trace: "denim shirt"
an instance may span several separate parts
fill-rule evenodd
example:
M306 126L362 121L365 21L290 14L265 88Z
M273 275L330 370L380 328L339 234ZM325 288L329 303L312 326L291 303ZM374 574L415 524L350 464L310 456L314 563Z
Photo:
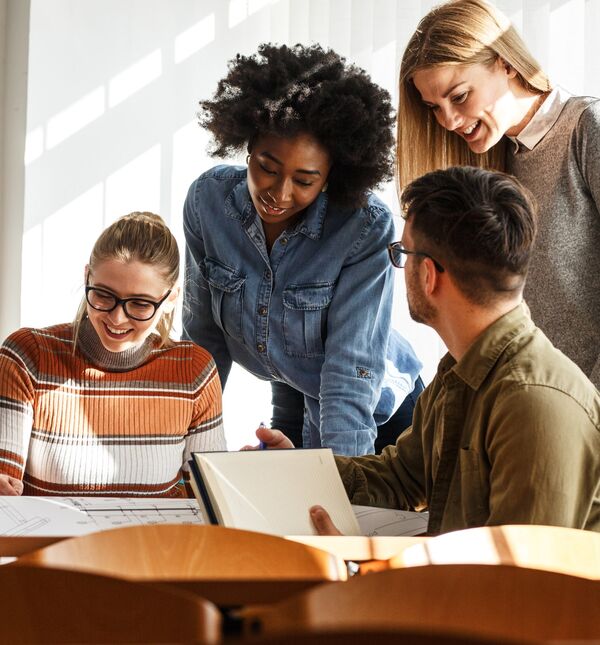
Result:
M209 350L216 362L222 382L226 382L233 360L261 379L282 381L304 393L306 405L303 440L306 447L325 446L342 455L372 454L376 430L375 414L384 421L412 390L421 366L409 344L397 333L390 335L393 282L393 268L388 259L386 246L394 237L393 218L384 204L371 194L364 209L345 209L330 204L324 192L306 210L304 217L279 236L268 253L262 223L249 196L246 168L219 165L198 178L191 186L184 206L184 226L186 238L186 271L183 335ZM385 396L376 412L386 371ZM395 355L386 359L387 348Z

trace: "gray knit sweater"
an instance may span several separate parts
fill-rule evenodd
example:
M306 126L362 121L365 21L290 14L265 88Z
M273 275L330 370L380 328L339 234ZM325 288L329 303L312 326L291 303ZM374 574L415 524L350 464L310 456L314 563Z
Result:
M588 97L572 97L565 102L556 122L531 151L523 147L510 158L508 170L533 192L540 206L540 228L525 291L525 297L534 321L557 347L578 364L595 385L600 388L600 114L600 99Z

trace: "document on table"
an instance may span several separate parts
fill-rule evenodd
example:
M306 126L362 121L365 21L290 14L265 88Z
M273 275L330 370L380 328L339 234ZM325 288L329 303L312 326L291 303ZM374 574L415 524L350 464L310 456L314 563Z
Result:
M207 524L195 499L177 498L53 497L22 497L2 496L0 500L0 537L33 536L76 536L107 529L127 526L170 523L185 524Z
M414 536L426 533L428 522L428 512L404 511L393 509L356 505L351 505L356 516L363 535L371 537L380 536Z

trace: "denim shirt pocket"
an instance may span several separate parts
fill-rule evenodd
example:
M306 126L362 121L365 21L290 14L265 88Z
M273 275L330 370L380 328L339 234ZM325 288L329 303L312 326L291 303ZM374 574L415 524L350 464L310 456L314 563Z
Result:
M283 292L283 325L284 347L286 355L308 358L318 357L324 355L324 342L328 308L333 297L334 283L317 283L315 284L289 285Z
M236 270L216 260L206 257L200 267L203 278L207 281L211 297L212 315L217 325L228 335L243 343L243 302L244 284L247 278Z

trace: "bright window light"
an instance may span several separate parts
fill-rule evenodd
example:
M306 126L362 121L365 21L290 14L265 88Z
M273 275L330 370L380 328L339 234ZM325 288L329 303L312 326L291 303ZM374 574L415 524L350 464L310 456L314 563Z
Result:
M272 4L272 0L248 0L248 14L250 15L254 13L271 4Z
M230 0L229 7L229 19L228 24L229 28L232 28L246 19L247 15L247 0Z
M215 18L214 13L209 15L188 29L177 36L174 43L174 63L180 63L210 43L215 40Z
M80 99L64 110L48 120L47 131L46 149L49 150L79 131L101 116L105 111L105 90L102 85Z
M108 176L105 186L105 220L107 224L119 217L133 211L148 211L160 214L161 160L161 146L157 144L152 147L115 172Z
M44 149L44 132L42 127L39 127L26 133L24 160L25 165L28 165L42 156Z
M129 67L112 78L109 84L109 107L114 107L158 78L162 72L162 56L159 48Z

